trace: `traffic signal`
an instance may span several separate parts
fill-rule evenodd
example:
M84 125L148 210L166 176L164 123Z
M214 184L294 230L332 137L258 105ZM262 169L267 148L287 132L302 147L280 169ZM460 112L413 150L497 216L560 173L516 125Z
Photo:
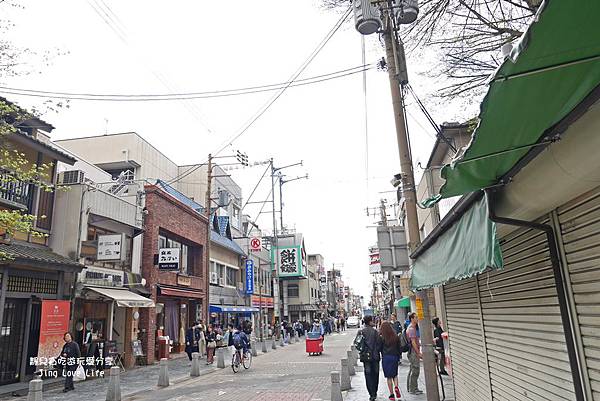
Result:
M247 154L241 152L240 150L236 151L236 156L237 160L240 164L244 166L248 166L248 158Z

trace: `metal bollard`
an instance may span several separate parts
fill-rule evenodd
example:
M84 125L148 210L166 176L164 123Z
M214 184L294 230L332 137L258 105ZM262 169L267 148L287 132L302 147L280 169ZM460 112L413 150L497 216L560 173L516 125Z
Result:
M217 357L217 367L220 368L225 368L225 349L222 347L216 349Z
M27 397L27 401L42 401L43 397L42 390L43 385L43 381L39 378L38 378L31 380L29 383L29 389Z
M273 350L277 349L277 341L275 337L273 335L272 340L272 348Z
M254 341L251 341L251 348L252 356L254 357L258 356L258 353L256 341L252 340Z
M351 381L348 368L348 361L346 358L342 358L344 359L341 359L341 368L340 383L340 387L342 391L346 391L350 389L351 387Z
M168 359L164 358L162 358L159 363L159 370L158 387L167 387L170 385L169 380L168 363Z
M267 345L267 341L266 340L262 340L264 341L261 341L261 349L262 353L267 353L268 351Z
M111 366L109 373L109 379L106 397L106 401L121 401L120 375L120 368L116 366Z
M348 371L350 376L354 376L356 373L354 366L354 358L352 354L352 351L347 351L348 358Z
M192 377L196 377L200 376L200 353L196 352L192 353L192 362L190 376Z
M341 390L340 379L340 373L336 371L332 371L334 372L331 372L331 401L343 401Z

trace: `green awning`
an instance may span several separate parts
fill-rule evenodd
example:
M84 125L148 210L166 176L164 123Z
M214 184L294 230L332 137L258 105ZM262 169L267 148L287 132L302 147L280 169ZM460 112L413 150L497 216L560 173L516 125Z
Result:
M409 308L411 307L410 298L408 297L404 297L396 301L395 306L397 308Z
M440 190L440 194L430 200L430 204L442 198L452 197L495 185L533 146L544 138L545 132L566 116L595 88L600 84L600 4L598 0L567 1L546 0L535 20L492 79L488 92L480 106L479 123L465 152L443 168L440 174L446 181Z
M501 269L503 265L501 251L496 232L496 225L489 218L487 198L483 197L477 201L425 251L414 261L410 286L414 291L438 286L453 280L458 280L468 278L487 269Z

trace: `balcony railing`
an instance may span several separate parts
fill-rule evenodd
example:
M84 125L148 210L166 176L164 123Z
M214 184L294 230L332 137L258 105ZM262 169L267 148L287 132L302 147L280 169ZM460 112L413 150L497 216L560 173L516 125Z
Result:
M32 207L34 191L34 184L17 180L8 172L0 170L0 202L5 201L4 203L12 204L12 206L20 206L30 211Z

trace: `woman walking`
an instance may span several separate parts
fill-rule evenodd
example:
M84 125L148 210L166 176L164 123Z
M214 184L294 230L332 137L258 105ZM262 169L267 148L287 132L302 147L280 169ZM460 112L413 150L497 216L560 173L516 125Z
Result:
M72 337L71 333L67 332L63 337L65 342L60 355L61 359L64 363L65 387L63 391L65 393L69 391L74 390L73 379L74 374L78 367L78 360L81 355L79 346L76 342L72 341Z
M214 355L216 347L217 333L214 329L212 324L209 324L207 330L205 337L206 337L207 347L207 365L214 363Z
M401 352L401 347L400 340L393 327L388 321L384 321L381 325L380 332L383 344L382 355L382 365L385 378L386 378L389 391L389 400L401 399L401 394L398 385L398 368Z

